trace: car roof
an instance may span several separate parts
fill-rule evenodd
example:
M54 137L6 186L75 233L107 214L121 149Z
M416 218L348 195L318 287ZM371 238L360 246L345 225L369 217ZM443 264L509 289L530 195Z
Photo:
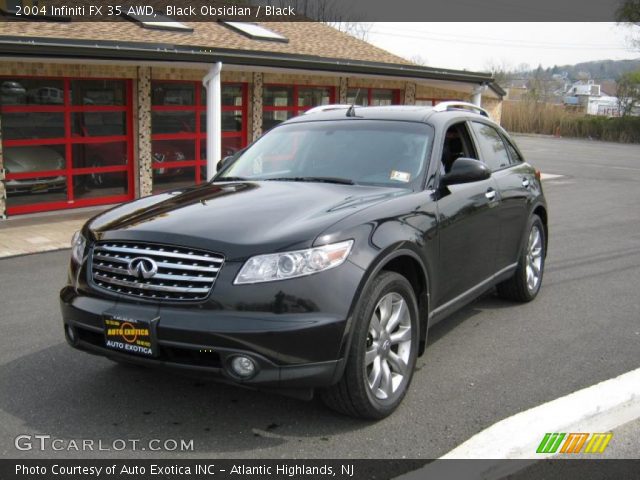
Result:
M488 118L473 111L463 109L449 109L445 111L436 111L432 106L380 106L370 107L354 106L354 116L347 116L347 108L342 106L338 108L333 108L323 111L316 111L298 116L284 122L283 124L301 123L315 121L353 120L354 119L407 121L427 123L435 125L447 123L452 119L467 120L475 120L482 119L495 123Z

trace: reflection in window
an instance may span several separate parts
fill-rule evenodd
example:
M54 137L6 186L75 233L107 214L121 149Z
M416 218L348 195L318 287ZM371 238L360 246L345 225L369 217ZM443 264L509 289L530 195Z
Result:
M128 185L127 172L124 171L120 172L93 172L89 174L74 176L74 196L79 199L126 195L128 192Z
M180 133L191 133L195 132L195 111L171 110L152 111L152 133L155 134Z
M127 142L123 141L119 142L90 143L84 144L74 144L72 148L72 162L73 168L96 168L114 166L123 166L127 165Z
M73 134L77 136L91 137L96 136L121 136L126 134L126 116L124 112L81 112L73 114Z
M125 81L117 80L75 80L71 82L71 99L73 105L83 105L87 106L94 105L100 106L117 105L125 105L125 100L126 92Z
M263 119L262 128L263 132L268 130L286 120L302 113L312 107L329 104L333 102L335 87L301 86L296 86L266 85L263 90Z
M195 104L195 84L190 82L157 82L153 81L152 100L152 105L159 105L188 106Z
M293 105L293 87L283 86L266 86L263 90L263 106L287 107Z
M510 161L503 141L497 130L490 126L479 122L470 122L478 137L480 149L482 153L482 158L492 171L496 171L509 165Z
M2 132L4 140L13 140L63 137L65 134L64 119L64 114L55 112L20 112L16 113L2 113Z
M363 106L384 106L399 103L399 90L387 89L361 88L354 87L347 90L347 103Z
M0 79L0 104L5 105L63 105L64 101L63 81L52 79L33 79L17 78L15 79Z

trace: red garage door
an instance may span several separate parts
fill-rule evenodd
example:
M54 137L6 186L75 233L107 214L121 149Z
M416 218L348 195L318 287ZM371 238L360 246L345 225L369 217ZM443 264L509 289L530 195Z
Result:
M206 90L200 81L152 81L152 123L153 189L154 193L192 185L206 180ZM222 115L221 119L222 141L221 153L223 158L236 152L247 144L247 99L248 91L246 83L223 83L221 90Z
M7 210L8 215L121 202L134 198L131 80L21 77L0 77L0 105L4 166L6 172Z

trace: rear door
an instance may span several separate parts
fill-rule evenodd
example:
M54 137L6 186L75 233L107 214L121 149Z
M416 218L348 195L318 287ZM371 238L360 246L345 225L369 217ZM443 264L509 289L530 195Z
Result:
M528 218L528 201L530 194L530 188L535 180L533 171L530 166L524 163L516 148L493 126L483 122L473 121L471 126L480 147L482 159L492 170L492 175L497 185L501 201L497 210L500 226L500 239L497 245L495 270L499 271L517 262L522 237Z

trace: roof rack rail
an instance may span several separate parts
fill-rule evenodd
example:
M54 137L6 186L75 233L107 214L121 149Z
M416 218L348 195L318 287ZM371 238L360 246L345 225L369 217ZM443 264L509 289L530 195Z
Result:
M474 104L468 102L456 101L446 101L439 103L433 107L433 111L437 112L441 112L453 110L458 109L466 109L472 111L489 118L489 114L488 111Z
M304 114L308 114L321 112L334 110L347 109L351 108L352 104L330 104L328 105L321 105L310 109L304 112Z

